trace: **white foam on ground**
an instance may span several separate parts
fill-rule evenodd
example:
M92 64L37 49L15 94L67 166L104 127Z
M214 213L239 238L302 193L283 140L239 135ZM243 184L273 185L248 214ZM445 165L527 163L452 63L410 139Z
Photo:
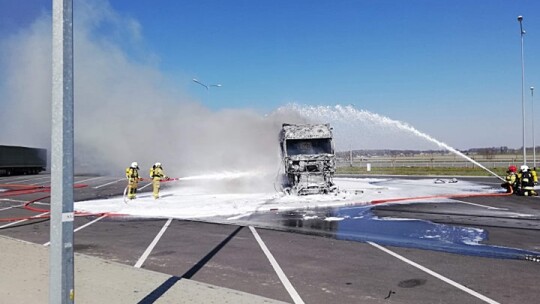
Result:
M160 193L161 199L154 200L151 192L139 193L136 200L131 200L126 204L122 196L104 199L76 202L75 207L76 211L95 213L116 213L144 217L169 217L183 219L191 219L218 216L229 216L229 219L237 219L259 211L281 210L335 206L362 205L367 205L374 200L397 198L485 192L495 192L500 190L464 181L456 183L447 183L435 184L434 179L408 180L391 178L387 179L363 178L335 178L334 181L340 190L338 194L298 196L276 193L214 193L210 190L180 182L171 182ZM444 202L449 199L437 199Z

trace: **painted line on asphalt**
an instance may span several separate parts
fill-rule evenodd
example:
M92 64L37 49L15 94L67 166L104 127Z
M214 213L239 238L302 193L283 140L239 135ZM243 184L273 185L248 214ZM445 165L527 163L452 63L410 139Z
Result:
M9 182L3 183L6 184L17 184L21 182L34 181L44 179L50 178L50 176L45 176L47 177L42 177L27 179L20 180Z
M123 179L119 179L108 183L93 187L95 189L96 189L109 185L116 183L120 181L125 180L125 178L121 178Z
M470 205L476 206L488 209L497 210L509 210L506 208L501 208L488 206L474 203L467 202L459 200L454 200L457 202Z
M169 218L160 231L156 236L152 242L147 248L143 254L139 259L134 266L136 268L140 268L145 261L148 257L162 236L169 226L172 221L172 218Z
M4 177L0 177L0 182L4 183L2 182L8 180L12 181L17 179L20 178L22 179L25 177L19 177L17 178L16 176L15 178L11 176L2 176Z
M8 207L0 209L0 211L3 211L11 209L15 207L16 206L12 206ZM23 206L21 205L17 206L19 207Z
M13 202L22 203L26 203L29 201L27 200L20 200L9 198L2 198L0 201ZM37 202L33 202L33 204L48 205L49 205L49 203Z
M482 184L486 184L499 185L502 183L498 182L482 182Z
M105 214L101 216L102 217L97 218L90 222L75 229L74 228L74 232L75 232L79 231L104 218L108 216L108 214Z
M28 175L23 175L21 176L10 176L0 177L0 181L8 180L12 181L16 181L14 182L21 180L28 179ZM44 175L40 175L41 177Z
M86 182L92 180L103 178L105 177L99 176L97 177L95 177L79 181L74 181L75 183L79 183Z
M404 257L382 246L372 242L368 241L367 243L395 257L407 263L412 266L417 268L455 287L487 303L494 304L499 304L499 302L493 300L467 287L441 275L427 268Z
M295 304L305 303L303 301L290 282L277 262L265 244L262 240L257 232L253 226L249 226L249 228L265 254L281 281L284 286L293 300Z
M86 223L86 224L79 227L73 231L74 233L87 227L104 218L108 216L108 214L106 214L102 216L93 220L93 221ZM43 246L48 246L50 245L50 241L45 243L44 242Z
M154 183L150 182L149 183L139 188L138 190L141 190L147 187L148 186L152 185Z
M46 213L39 214L31 217L27 219L20 220L18 221L12 222L8 224L0 226L0 229L6 228L10 226L11 226L28 221L28 220L33 218L38 217L49 214L51 212L44 212Z
M14 208L19 208L24 207L24 204L20 205L11 206L0 209L0 211L3 211L8 210Z

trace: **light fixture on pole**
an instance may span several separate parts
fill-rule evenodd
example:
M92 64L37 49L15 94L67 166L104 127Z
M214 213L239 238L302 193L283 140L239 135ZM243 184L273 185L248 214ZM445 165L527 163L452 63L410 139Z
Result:
M522 104L522 118L523 124L522 128L523 142L523 165L526 165L527 161L526 160L526 154L525 133L525 115L524 94L524 49L524 38L525 32L523 29L523 24L522 26L523 17L518 15L517 19L520 25L521 45L521 62L522 78L521 76L522 84L522 92L521 96Z
M196 83L197 83L206 88L206 90L209 90L210 87L220 87L223 85L219 84L213 84L207 85L198 80L194 78L195 79L191 79Z
M532 121L532 133L533 153L533 167L536 168L536 153L535 136L534 117L535 117L534 108L534 87L531 86L530 88L531 92L531 117L533 118Z

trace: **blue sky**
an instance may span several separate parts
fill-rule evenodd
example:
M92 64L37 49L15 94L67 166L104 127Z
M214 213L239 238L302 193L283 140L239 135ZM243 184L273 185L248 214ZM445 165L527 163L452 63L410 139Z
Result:
M139 41L120 41L133 61L144 61L158 68L170 84L213 110L251 108L264 113L291 102L310 105L354 105L359 108L400 120L458 146L491 145L520 146L521 90L520 41L518 15L524 15L526 99L530 108L530 86L537 86L540 92L539 60L540 48L540 2L532 0L437 0L368 0L346 1L299 0L251 1L246 0L218 1L193 1L172 0L152 1L110 0L111 9L123 17L130 18L138 25ZM50 12L50 1L36 0L1 0L0 5L0 35L6 36L26 27L43 12ZM518 138L478 142L482 138L460 142L469 130L480 129L487 133L500 133L493 126L506 127L512 119L512 133ZM224 86L207 90L190 80L196 78L208 84L219 83ZM104 32L109 31L105 22L99 29Z
M392 114L410 110L413 105L426 106L426 114L438 109L472 106L471 110L479 110L495 101L500 107L513 99L520 101L521 84L518 15L525 15L525 26L528 32L526 47L527 79L532 82L540 78L532 76L540 62L532 57L538 52L540 38L534 39L535 29L540 29L540 14L527 16L527 12L539 11L540 5L530 1L296 1L161 1L159 5L150 5L142 1L113 1L112 6L141 22L142 33L149 46L160 58L160 67L180 82L185 74L194 76L206 82L218 82L224 84L220 91L212 92L208 102L213 107L239 107L252 106L271 109L282 103L293 101L312 104L352 104L383 114ZM195 95L199 88L189 84Z

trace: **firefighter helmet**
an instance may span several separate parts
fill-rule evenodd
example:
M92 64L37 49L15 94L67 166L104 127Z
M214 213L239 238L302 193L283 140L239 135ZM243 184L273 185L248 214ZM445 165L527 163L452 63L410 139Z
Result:
M529 167L527 165L523 165L520 167L521 171L525 172L528 171Z
M514 174L517 170L517 167L515 165L511 165L508 167L508 171L510 172L514 172Z
M156 162L154 166L157 167L161 167L161 163L160 162Z
M136 162L132 162L131 164L131 168L138 168L138 163Z

